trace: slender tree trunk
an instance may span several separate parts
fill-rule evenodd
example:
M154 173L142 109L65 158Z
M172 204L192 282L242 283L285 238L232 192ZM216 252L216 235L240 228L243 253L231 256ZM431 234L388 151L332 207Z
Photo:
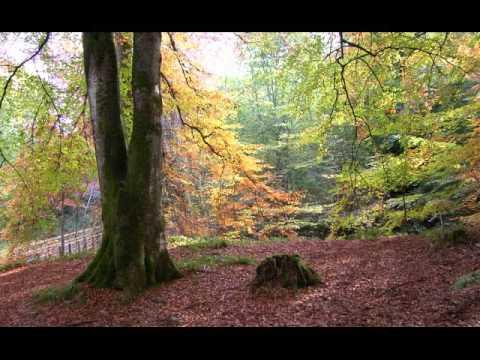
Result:
M161 61L160 52L161 33L134 33L133 74L132 88L134 104L134 112L132 138L127 152L120 114L120 102L117 58L112 33L83 33L85 68L94 133L98 171L102 196L102 210L103 234L102 245L95 258L84 273L77 279L103 287L119 287L134 295L148 286L164 280L169 280L180 276L169 257L166 246L161 198L163 182L163 156L161 144L162 132L160 118L162 111L159 70Z
M127 147L130 139L131 131L131 125L132 121L131 117L132 107L132 97L130 83L131 85L131 74L130 72L131 68L132 54L131 43L126 39L127 34L118 33L114 33L115 46L117 59L117 64L119 76L119 86L125 88L125 92L120 91L120 108L122 127Z
M61 245L60 256L64 256L65 251L64 230L65 221L64 212L64 191L62 191L61 196L61 224L60 228L61 234Z

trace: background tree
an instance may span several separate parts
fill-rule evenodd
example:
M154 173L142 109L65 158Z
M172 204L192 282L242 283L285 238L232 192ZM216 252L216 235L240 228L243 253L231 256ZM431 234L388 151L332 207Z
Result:
M465 139L474 136L475 119L478 115L478 103L475 99L478 89L474 74L478 72L478 63L474 54L478 46L478 33L334 33L264 34L252 33L240 35L243 45L257 56L269 58L273 50L278 65L275 70L277 83L291 86L288 94L289 104L284 113L300 123L301 135L292 143L315 146L320 159L336 158L329 175L335 187L335 196L326 201L331 201L334 209L329 216L335 235L360 236L352 231L375 227L381 232L418 231L429 225L437 212L434 208L424 205L437 196L452 202L450 217L454 217L463 206L463 199L474 190L469 182L462 182L459 189L458 176L466 163L460 162L456 151L465 146ZM327 197L311 196L309 201L322 204Z

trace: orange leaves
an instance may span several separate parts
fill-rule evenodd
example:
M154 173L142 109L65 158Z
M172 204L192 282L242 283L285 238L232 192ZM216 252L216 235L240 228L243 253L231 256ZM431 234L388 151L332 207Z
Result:
M365 122L363 121L359 122L356 127L357 135L357 141L360 142L361 142L366 139L370 136L368 128Z
M169 231L191 236L217 234L230 231L255 232L257 227L262 226L262 222L286 217L298 203L299 195L281 192L271 187L272 176L266 172L267 167L251 155L258 147L239 143L233 125L227 124L226 120L234 110L234 105L228 97L220 91L209 88L205 83L205 73L195 60L195 35L184 33L163 33L162 50L162 92L164 108L164 115L165 189L164 203Z

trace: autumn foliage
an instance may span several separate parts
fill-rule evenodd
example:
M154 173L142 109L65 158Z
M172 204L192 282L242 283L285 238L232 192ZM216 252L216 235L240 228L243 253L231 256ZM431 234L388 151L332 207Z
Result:
M169 233L194 236L227 234L231 236L247 235L264 237L274 230L276 222L284 220L295 210L301 197L300 193L287 193L272 186L273 175L268 172L268 167L254 156L256 148L239 143L234 128L225 121L233 110L233 102L219 90L212 90L204 85L205 72L194 59L195 43L186 33L165 33L162 45L162 91L164 111L163 125L164 129L165 177L166 192L165 209ZM34 239L52 233L58 225L58 219L62 211L62 204L80 208L88 183L95 179L96 169L92 132L89 124L88 109L84 108L80 118L61 119L50 114L55 108L53 103L34 119L26 120L25 129L31 132L32 143L21 148L11 167L2 167L2 177L7 223L2 235L8 239ZM116 39L123 52L121 71L121 92L129 91L130 81L122 67L128 67L131 54L131 36L119 34ZM122 105L122 119L127 130L131 128L131 104L125 101ZM74 98L69 100L79 103L85 99ZM283 236L294 236L289 233L278 233ZM77 86L85 87L79 79Z
M220 92L201 88L199 65L192 64L188 71L182 71L181 66L190 60L177 61L173 50L166 48L164 60L166 76L175 87L170 89L168 83L164 88L164 104L170 116L165 119L165 143L167 186L169 205L166 210L170 226L177 227L179 232L188 236L228 234L232 236L255 236L260 232L260 237L269 235L272 225L287 218L296 208L301 197L301 193L289 193L276 189L270 185L274 176L268 172L268 167L254 156L255 147L242 144L238 141L233 127L226 124L225 120L233 109L233 102ZM278 235L293 236L286 233ZM177 106L182 112L178 113Z

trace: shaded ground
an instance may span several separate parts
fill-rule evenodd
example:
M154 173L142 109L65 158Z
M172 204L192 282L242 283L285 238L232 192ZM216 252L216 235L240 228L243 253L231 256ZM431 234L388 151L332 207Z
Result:
M129 305L122 305L118 291L87 288L85 300L67 303L38 305L32 302L31 293L44 287L66 283L83 270L89 260L58 261L31 265L0 274L0 326L480 326L480 285L457 291L450 287L457 277L480 268L480 247L475 246L433 250L423 238L410 236L372 241L325 241L315 240L235 246L214 250L202 250L199 254L224 254L248 256L260 260L269 255L280 253L298 253L322 275L325 284L301 290L254 296L248 291L248 284L254 277L255 265L240 265L207 268L201 271L187 274L184 278L149 290ZM191 250L177 248L170 251L176 259L194 255Z

